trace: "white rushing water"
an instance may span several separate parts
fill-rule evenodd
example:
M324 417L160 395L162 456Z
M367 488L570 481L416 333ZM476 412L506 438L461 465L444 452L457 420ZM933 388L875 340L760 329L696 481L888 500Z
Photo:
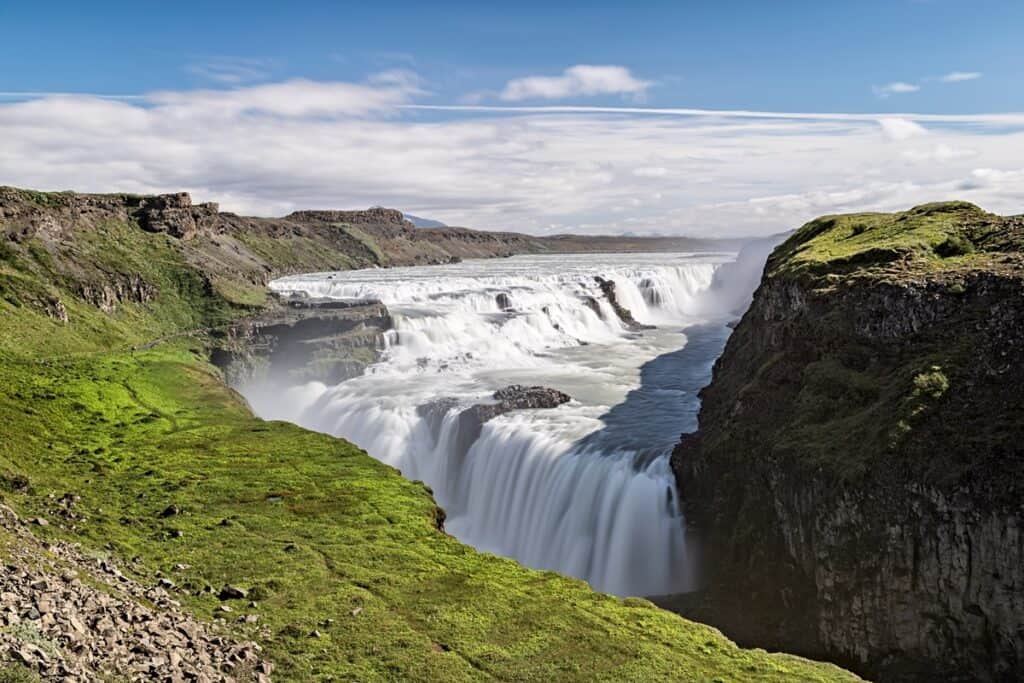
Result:
M653 595L689 590L692 577L677 496L667 457L682 431L695 427L696 396L728 334L725 311L708 310L708 289L719 264L733 257L719 254L530 255L440 266L355 271L290 277L271 283L276 291L339 299L378 299L388 306L394 322L380 360L359 377L331 386L316 381L280 392L241 387L261 417L286 420L349 439L411 478L426 481L447 513L446 530L479 549L513 557L531 567L550 569L585 579L597 589L621 595ZM459 430L458 413L472 404L489 402L492 392L510 384L542 385L566 392L574 400L555 409L515 411L490 420L471 444ZM627 330L601 293L595 275L614 281L618 300L639 322L656 326L646 331ZM445 397L459 404L435 408Z

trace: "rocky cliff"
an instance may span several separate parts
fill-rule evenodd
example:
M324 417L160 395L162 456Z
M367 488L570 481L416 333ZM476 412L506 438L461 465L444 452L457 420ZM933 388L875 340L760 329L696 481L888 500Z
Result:
M672 460L694 535L704 548L706 590L665 602L684 613L706 620L742 642L832 659L881 680L1016 680L1024 668L1024 536L1021 532L1024 452L1024 217L998 217L966 203L924 205L903 213L832 216L805 225L772 254L757 293L716 364L712 382L703 392L699 432L685 435Z
M294 298L280 302L258 315L245 319L215 335L212 362L222 369L229 384L236 387L255 380L273 388L286 389L297 384L314 380L335 384L361 374L366 367L377 360L379 350L383 349L383 335L391 326L390 314L382 303L371 301L354 302Z
M512 233L483 232L457 228L418 230L399 211L377 207L362 211L298 211L280 218L244 217L220 211L215 203L193 204L187 193L148 196L121 194L46 193L0 186L0 221L6 238L17 245L39 240L50 252L59 252L61 247L115 224L131 223L148 232L165 234L181 243L191 265L206 273L211 284L224 290L222 294L240 296L260 291L269 278L314 270L340 270L363 267L446 263L468 257L487 257L553 251L538 238Z

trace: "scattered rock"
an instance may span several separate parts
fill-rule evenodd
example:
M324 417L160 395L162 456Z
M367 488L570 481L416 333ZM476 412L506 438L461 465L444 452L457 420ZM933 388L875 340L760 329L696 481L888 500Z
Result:
M46 309L47 315L51 318L65 324L69 323L69 319L66 307L60 298L53 296L48 299Z
M218 595L219 599L224 600L239 599L243 599L248 596L248 591L239 587L231 585L225 585L220 591Z
M181 509L175 504L171 504L162 511L159 516L162 518L166 518L178 515L181 513Z
M148 681L268 681L274 666L260 657L260 647L252 642L238 642L217 631L214 626L195 620L167 595L173 584L162 577L156 586L147 588L125 576L110 560L84 557L76 547L61 541L44 544L34 537L12 509L0 503L0 528L14 537L0 579L0 661L18 661L45 681L94 681L103 680Z

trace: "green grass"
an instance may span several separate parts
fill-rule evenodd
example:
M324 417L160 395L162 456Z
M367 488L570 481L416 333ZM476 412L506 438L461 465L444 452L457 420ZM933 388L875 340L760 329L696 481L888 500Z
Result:
M386 266L389 261L388 257L372 237L355 226L343 225L339 225L335 228L341 230L346 234L360 243L366 250L372 254L377 265Z
M52 516L50 493L73 492L83 496L78 509L89 518L70 538L120 558L141 557L146 572L162 571L193 593L183 597L188 609L210 618L219 602L202 588L234 583L253 589L260 607L247 611L240 602L235 613L259 613L273 635L261 641L285 680L318 680L330 674L345 680L472 680L489 676L509 680L701 680L724 674L729 680L843 680L840 670L788 657L738 649L716 632L662 611L641 600L624 601L593 592L584 583L547 572L526 571L514 562L478 553L436 529L437 508L423 485L408 481L348 443L282 423L264 423L252 417L244 405L190 349L178 348L40 364L11 359L2 364L6 394L0 399L0 472L6 482L25 477L28 487L9 487L3 498L26 514ZM184 513L164 520L158 514L173 502ZM189 564L187 572L173 572L176 563ZM307 636L316 628L324 635L319 640Z
M0 665L0 683L37 683L41 680L37 674L23 665L11 663Z
M282 272L296 272L309 268L322 271L351 269L358 266L358 262L350 256L342 252L326 253L322 244L298 235L292 235L274 238L255 232L242 232L235 236L241 243Z
M227 291L190 265L190 254L173 238L143 232L130 223L106 223L79 232L66 244L39 244L35 251L7 241L0 269L0 495L21 514L46 516L52 523L37 532L78 541L88 553L110 555L143 582L156 582L157 570L173 577L185 607L205 620L214 618L215 591L227 582L249 588L258 608L238 600L234 614L258 613L260 625L228 624L238 637L255 637L278 667L275 680L456 681L854 680L838 668L783 655L740 649L714 630L663 611L640 599L623 600L591 591L585 583L474 551L438 529L439 511L424 485L409 481L349 443L283 423L258 421L208 362L202 336L182 336L184 332L220 325L248 311L238 301L255 301L245 283L226 273ZM81 298L81 287L130 277L139 276L153 291L147 301L122 303L108 314ZM69 491L82 496L75 510L86 517L72 532L52 509L53 499ZM69 311L67 325L47 316L47 300L58 297ZM172 503L183 509L180 515L162 518L159 513Z
M866 213L824 216L804 225L773 254L768 272L779 274L838 274L866 268L902 268L920 272L933 272L983 261L985 252L1007 251L1021 246L1021 233L1006 228L997 217L968 202L945 202L922 205L900 213Z

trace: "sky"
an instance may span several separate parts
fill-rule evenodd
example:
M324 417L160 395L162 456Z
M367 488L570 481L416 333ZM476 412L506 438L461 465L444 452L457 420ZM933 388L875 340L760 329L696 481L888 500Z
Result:
M825 212L903 209L926 200L967 199L999 213L1024 213L1024 3L1014 0L868 0L848 2L481 2L183 2L0 3L0 184L46 189L147 192L190 191L196 201L218 201L225 211L277 216L298 208L359 208L381 204L455 225L539 233L567 232L752 236L787 230Z

